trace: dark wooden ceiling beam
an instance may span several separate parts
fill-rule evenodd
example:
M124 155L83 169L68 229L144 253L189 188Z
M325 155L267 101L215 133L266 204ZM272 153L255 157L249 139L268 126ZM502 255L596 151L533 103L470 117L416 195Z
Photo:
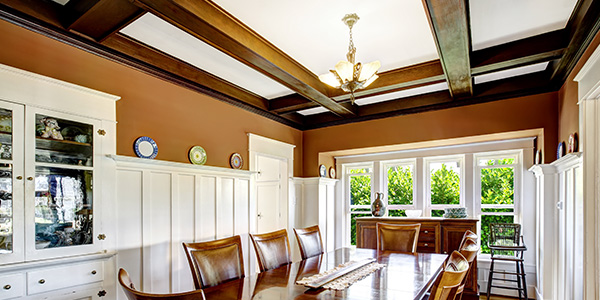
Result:
M473 92L470 62L470 37L468 15L468 8L465 0L422 0L427 15L443 69L447 80L450 92L453 98L470 97Z
M553 82L558 85L562 85L598 32L600 28L600 0L579 0L567 24L566 30L568 31L571 38L563 56L560 60L554 67L552 78Z
M0 0L0 3L15 10L33 17L34 18L41 21L57 27L63 27L62 21L62 14L63 8L60 4L50 1L28 0Z
M253 106L266 111L269 107L268 100L211 74L197 68L187 63L167 55L162 52L143 44L124 35L120 34L114 34L103 41L103 45L120 52L158 68L187 79L198 84L219 92Z
M134 0L135 4L157 15L214 47L271 78L310 100L322 105L334 113L343 116L354 116L354 110L339 104L327 96L325 87L315 75L230 15L212 2L205 0L194 1L178 0Z
M84 8L81 9L85 11L80 15L71 16L73 20L66 29L82 34L100 42L112 34L116 32L144 13L144 10L133 4L128 0L103 0L101 1L78 1L81 2L91 2Z
M475 51L471 55L471 71L472 75L479 75L541 62L549 61L561 57L568 44L568 32L562 29L507 43Z
M340 119L329 113L323 113L305 116L305 129L312 129L357 122L384 118L456 107L506 99L553 91L557 90L550 80L550 72L544 71L535 73L479 84L474 86L474 95L468 98L454 99L451 97L448 91L443 91L409 97L361 106L358 108L358 116L351 118Z

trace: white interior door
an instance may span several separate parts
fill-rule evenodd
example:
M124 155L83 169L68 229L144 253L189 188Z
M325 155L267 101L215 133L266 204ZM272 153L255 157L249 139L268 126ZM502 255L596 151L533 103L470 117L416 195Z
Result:
M256 181L257 199L257 233L261 233L273 231L286 227L286 217L287 204L282 182L282 179L286 178L287 170L287 164L285 159L262 155L258 154L256 159L258 173Z

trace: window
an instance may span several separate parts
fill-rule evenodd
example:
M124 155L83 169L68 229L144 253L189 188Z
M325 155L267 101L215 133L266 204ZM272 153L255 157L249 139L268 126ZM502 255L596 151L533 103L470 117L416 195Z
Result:
M518 153L503 153L494 155L475 155L476 163L477 185L480 191L479 204L480 208L479 213L481 217L480 228L482 253L490 253L487 244L489 236L489 225L492 223L515 223L515 194L515 187L516 177L519 173L520 167Z
M464 206L462 200L464 197L461 193L463 181L463 169L462 171L463 160L462 156L454 156L456 157L435 158L426 160L427 172L426 172L428 188L427 198L428 212L430 216L437 217L442 217L444 213L445 208Z
M370 209L372 194L372 165L360 165L356 166L346 167L345 177L347 184L349 187L347 200L349 198L350 230L350 239L351 245L356 245L356 223L355 219L358 217L371 216Z
M387 193L386 194L388 209L387 216L406 216L405 210L414 208L414 168L415 164L414 161L406 161L402 162L393 162L384 164L384 175Z

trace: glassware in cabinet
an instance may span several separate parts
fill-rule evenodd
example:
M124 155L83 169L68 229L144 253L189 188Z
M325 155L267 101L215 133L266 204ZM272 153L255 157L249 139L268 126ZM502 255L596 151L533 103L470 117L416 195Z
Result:
M28 131L35 137L29 140L34 149L31 163L26 164L28 172L27 183L31 182L27 187L29 194L26 204L26 214L31 214L26 218L34 223L28 225L27 248L26 259L33 259L58 257L99 251L99 243L94 241L94 233L99 231L96 220L98 215L94 209L95 157L98 142L94 140L94 128L98 126L96 121L59 113L36 109L28 114Z

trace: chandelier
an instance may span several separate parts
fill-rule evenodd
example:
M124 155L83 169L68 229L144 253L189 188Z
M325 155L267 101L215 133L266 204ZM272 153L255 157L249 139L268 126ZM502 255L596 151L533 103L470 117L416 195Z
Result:
M351 97L349 97L354 105L354 91L365 88L378 78L377 71L381 65L379 61L376 61L363 65L359 62L355 64L355 57L356 49L353 42L352 29L353 26L359 19L356 13L346 15L341 19L349 27L349 43L348 52L346 55L347 61L340 61L335 65L335 69L331 70L327 73L319 76L320 81L335 88L341 88L343 91L351 93Z

